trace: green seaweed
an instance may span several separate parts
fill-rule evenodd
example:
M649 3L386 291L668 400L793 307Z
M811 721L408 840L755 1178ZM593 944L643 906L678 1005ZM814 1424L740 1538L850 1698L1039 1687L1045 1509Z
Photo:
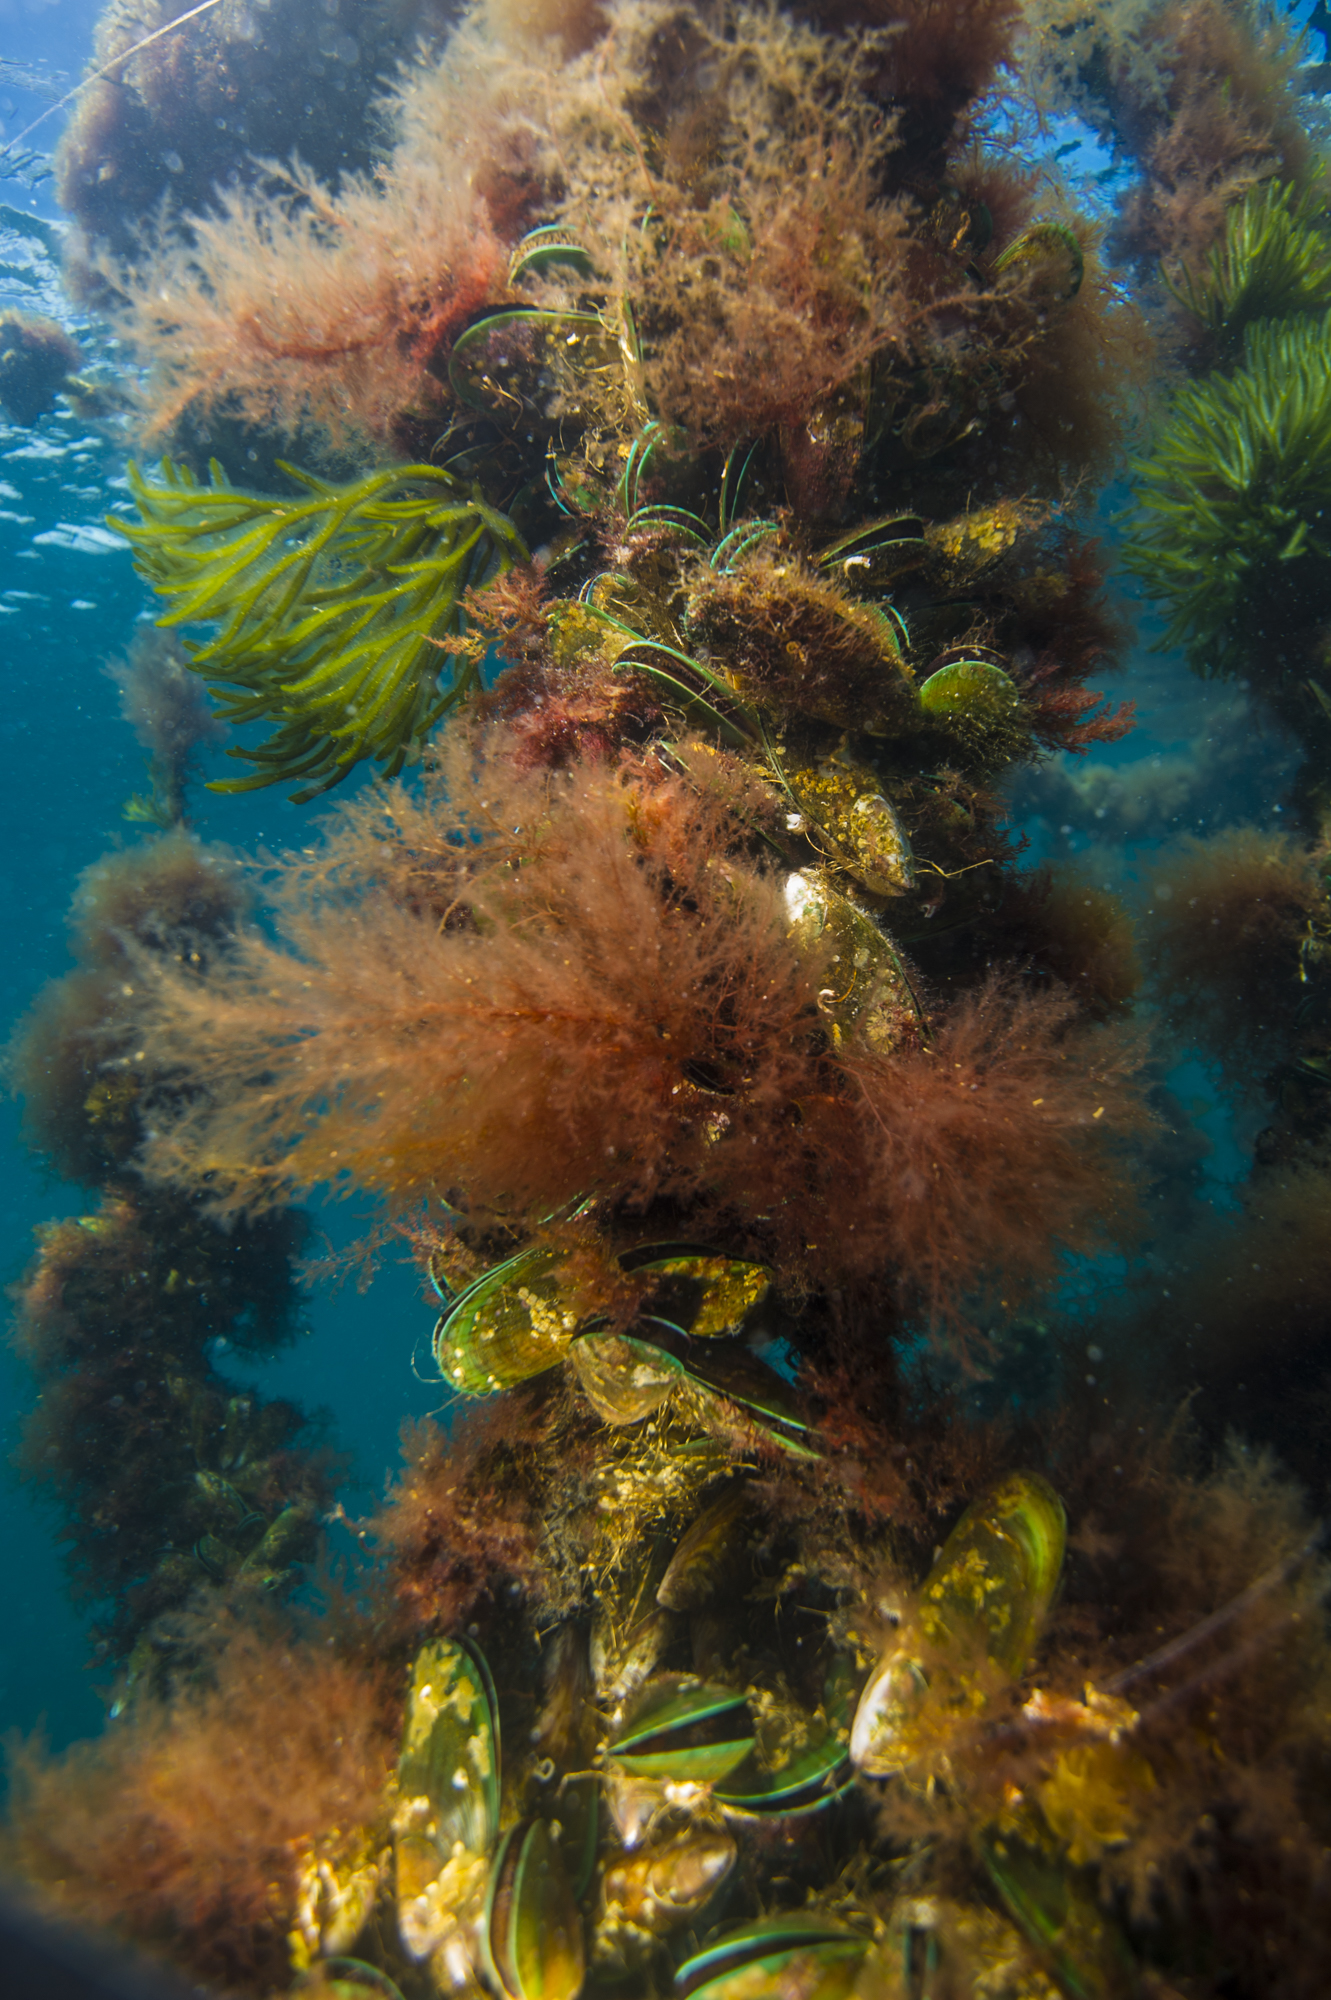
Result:
M1164 643L1184 643L1193 669L1204 677L1242 677L1251 671L1254 653L1274 656L1278 631L1306 625L1331 611L1331 314L1315 318L1263 322L1248 329L1243 366L1230 376L1215 372L1178 395L1151 457L1137 462L1137 505L1122 559L1169 615Z
M478 683L475 662L457 662L447 641L464 630L463 595L527 555L513 522L437 467L413 464L380 470L346 486L332 485L283 462L282 468L305 492L289 499L237 492L214 460L211 486L202 486L187 469L163 460L163 484L149 484L133 466L129 478L142 518L110 523L133 544L137 569L170 605L162 626L218 624L210 642L189 647L191 667L207 679L223 719L237 724L267 718L279 725L263 744L228 751L258 766L254 774L210 786L228 793L294 779L307 781L293 797L300 803L337 784L363 759L374 758L392 776L443 714ZM441 690L438 676L451 668L451 682Z
M1178 279L1165 278L1170 292L1212 335L1218 359L1231 364L1241 356L1245 335L1254 322L1326 313L1331 306L1331 242L1314 221L1316 210L1307 195L1300 196L1290 187L1270 180L1256 187L1227 211L1223 239L1211 250L1203 276L1186 270Z

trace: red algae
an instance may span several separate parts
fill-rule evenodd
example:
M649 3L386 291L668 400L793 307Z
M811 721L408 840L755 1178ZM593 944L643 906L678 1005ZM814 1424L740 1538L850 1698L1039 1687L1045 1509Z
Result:
M1207 840L1191 837L1166 853L1152 872L1152 911L1146 922L1144 940L1149 962L1161 985L1173 1023L1224 1049L1274 1047L1276 1037L1289 1034L1303 998L1309 954L1320 956L1330 917L1319 858L1289 836L1240 827Z
M461 1187L475 1210L532 1220L601 1188L630 1210L666 1198L706 1231L730 1219L803 1280L874 1268L895 1272L932 1315L954 1315L985 1272L1008 1267L1016 1287L1053 1270L1056 1242L1083 1247L1112 1222L1118 1179L1100 1141L1136 1123L1131 1050L1071 1034L1072 1002L1022 998L996 984L940 1015L927 1045L881 1055L849 1043L831 1060L822 1031L818 988L831 984L790 943L777 884L735 850L722 792L709 800L663 772L590 765L522 777L493 756L474 770L459 748L434 806L393 794L334 823L326 855L294 859L279 897L288 949L248 932L206 980L144 961L142 1028L164 1086L145 1160L149 1174L191 1186L207 1171L218 1207L243 1210L319 1182L373 1189L403 1207L436 1187Z
M187 1974L234 1992L263 1994L284 1976L308 1850L336 1866L362 1855L385 1818L385 1795L395 1749L397 1704L383 1675L286 1636L241 1627L215 1656L207 1682L166 1702L143 1698L103 1740L52 1757L36 1742L10 1745L11 1815L5 1858L67 1921L111 1927L127 1940L166 1951Z
M1327 1576L1313 1516L1331 1477L1310 1416L1331 1405L1325 1206L1331 1131L1322 671L1311 651L1287 705L1311 754L1279 837L1241 829L1151 860L1149 914L1135 924L1115 867L1026 868L1006 800L1021 768L1122 738L1133 715L1098 692L1129 644L1092 493L1118 473L1171 352L1201 364L1176 313L1260 182L1316 262L1318 157L1295 95L1295 47L1254 13L1194 0L1122 0L1083 19L1058 1L480 0L447 26L410 0L375 35L434 34L332 156L244 163L168 211L144 222L151 161L115 196L84 190L76 265L144 370L135 422L173 451L132 535L140 571L194 638L143 646L121 677L154 783L129 812L166 830L83 879L70 974L39 997L10 1054L34 1149L95 1192L84 1215L49 1225L16 1297L15 1348L37 1382L17 1464L57 1512L74 1592L92 1600L115 1721L94 1745L17 1748L6 1859L43 1901L237 1995L319 1991L351 1977L395 1992L638 2000L726 1981L886 1993L919 1980L959 2000L1075 1995L1322 2000L1331 1964ZM342 1461L295 1406L236 1390L214 1363L218 1338L260 1354L292 1330L303 1198L332 1192L373 1205L369 1242L409 1247L435 1410L403 1431L404 1468L365 1521L335 1503ZM360 789L251 882L186 831L192 751L210 729L185 680L212 676L278 725L239 785L304 784L352 736L401 777ZM1233 1210L1209 1210L1204 1141L1151 1056L1152 1022L1207 1049L1254 1151ZM88 93L66 160L121 162L129 113L166 130L165 51ZM1109 144L1128 184L1077 185L1042 120L1071 109ZM230 25L180 40L184 103L210 103ZM786 1917L828 1927L781 1972L759 1962ZM322 1536L349 1525L359 1553L339 1581ZM355 1380L381 1367L371 1299Z

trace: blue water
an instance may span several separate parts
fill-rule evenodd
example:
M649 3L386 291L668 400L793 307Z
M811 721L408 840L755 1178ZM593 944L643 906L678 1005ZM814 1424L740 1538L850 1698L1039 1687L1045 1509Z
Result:
M143 783L142 754L118 711L118 694L103 665L126 648L147 603L125 549L102 525L107 508L123 503L123 466L113 447L73 416L50 415L28 430L0 423L0 656L3 660L0 916L0 1018L13 1021L44 981L67 969L64 915L77 874L108 848L136 838L120 807ZM1152 855L1179 831L1205 832L1237 820L1276 826L1294 755L1279 736L1257 734L1242 688L1201 684L1142 644L1111 691L1138 704L1139 728L1129 739L1022 779L1011 806L1034 860L1071 861L1105 887L1149 890ZM432 1319L413 1272L389 1262L367 1302L352 1287L311 1298L301 1341L278 1361L237 1372L264 1391L330 1410L339 1437L356 1452L356 1474L343 1497L350 1512L366 1511L394 1467L400 1423L437 1407L439 1391L413 1373L412 1358ZM0 1474L0 1511L5 1597L0 1620L0 1727L30 1730L42 1719L55 1744L96 1728L101 1714L80 1617L69 1607L50 1517L9 1474ZM0 1103L0 1263L9 1282L22 1273L38 1222L81 1211L80 1191L44 1175L20 1143L16 1107ZM0 0L0 56L78 74L89 48L99 0L55 0L46 8ZM1211 1073L1195 1062L1181 1066L1170 1082L1210 1143L1206 1186L1220 1205L1246 1167L1243 1132ZM277 849L297 839L309 816L276 794L221 800L200 789L191 804L201 838ZM6 1454L33 1390L7 1352L0 1359L0 1425ZM0 82L1 136L11 137L43 109L44 98ZM34 284L0 283L0 305L59 305L34 251ZM0 181L0 202L57 221L49 192ZM356 1215L336 1208L315 1217L337 1243L356 1233ZM60 126L52 117L31 142L50 149ZM27 253L12 234L0 258Z
M76 875L110 846L134 841L134 831L121 817L122 802L144 785L143 757L119 711L117 689L102 670L106 658L124 650L145 607L128 555L99 525L120 468L84 425L48 417L31 433L0 425L0 643L5 663L5 705L0 721L6 779L0 799L0 906L7 948L0 958L0 1015L12 1022L42 982L68 969L64 914ZM274 1363L242 1372L266 1393L330 1409L339 1432L357 1451L356 1489L343 1495L349 1510L365 1511L394 1464L400 1422L435 1406L439 1392L412 1376L411 1350L431 1322L413 1274L390 1265L377 1281L369 1310L351 1286L311 1303L308 1337ZM101 1712L85 1671L83 1632L66 1603L49 1519L6 1474L2 1508L8 1605L0 1626L0 1719L28 1730L41 1716L57 1742L95 1727ZM6 1282L17 1278L30 1254L33 1228L41 1221L82 1211L79 1192L39 1171L19 1141L16 1106L5 1102L0 1237ZM223 801L199 789L194 815L200 837L245 846L283 847L295 838L300 814L278 797ZM6 1352L2 1404L6 1455L32 1387ZM353 1214L335 1207L317 1218L339 1242L356 1232Z
M0 811L0 1036L46 981L68 970L65 915L77 875L110 847L135 842L121 805L145 787L144 756L120 715L118 690L103 670L107 660L124 652L148 606L125 546L103 526L108 507L124 506L124 461L84 423L55 413L28 430L0 421L0 659L3 663ZM379 1275L369 1307L351 1285L311 1300L304 1339L275 1361L235 1368L236 1378L332 1414L335 1430L356 1454L354 1476L341 1496L349 1512L365 1514L396 1464L399 1426L437 1406L440 1391L413 1375L412 1352L433 1322L414 1273L390 1262ZM84 1623L69 1606L54 1538L56 1518L23 1490L8 1467L19 1420L32 1401L32 1383L6 1347L0 1350L0 1527L6 1595L0 1618L0 1730L44 1725L55 1745L98 1728L104 1710L88 1670ZM7 1285L21 1276L38 1223L83 1211L80 1191L44 1172L20 1142L17 1106L0 1097L0 1270ZM90 47L97 0L65 0L37 12L0 0L0 57L79 75ZM199 786L191 799L192 817L201 839L277 850L297 839L305 817L276 793L257 800L218 800ZM31 259L35 284L0 280L0 307L59 311L80 332L87 325L61 301L37 242L11 230L0 237L0 260ZM50 101L7 85L0 69L0 139L12 138ZM60 217L47 189L0 180L0 203L55 223ZM354 1212L337 1205L315 1216L318 1231L343 1244L358 1232ZM59 133L59 119L48 119L29 143L49 151Z

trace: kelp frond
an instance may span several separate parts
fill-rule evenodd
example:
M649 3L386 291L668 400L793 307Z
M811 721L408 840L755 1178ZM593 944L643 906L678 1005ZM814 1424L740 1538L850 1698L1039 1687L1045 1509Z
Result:
M1253 643L1274 649L1281 626L1326 616L1331 601L1331 315L1255 325L1248 331L1243 366L1230 377L1217 372L1185 390L1176 400L1151 457L1137 462L1137 512L1124 549L1124 564L1171 615L1164 641L1185 643L1194 670L1208 677L1250 672Z
M129 476L141 519L111 522L134 546L136 567L171 607L158 622L165 627L215 623L220 629L208 643L189 647L189 665L208 680L223 719L239 724L265 717L278 723L261 746L229 750L259 767L252 775L211 786L232 793L298 778L307 782L293 797L301 802L336 784L362 759L373 758L392 776L445 711L477 683L475 662L457 660L447 641L463 632L463 593L503 572L526 552L513 522L437 467L415 464L380 470L346 486L332 485L285 463L282 468L305 492L290 499L237 492L214 460L208 487L183 467L163 460L161 484L149 484L134 466Z
M1215 338L1219 359L1231 363L1241 355L1245 333L1255 321L1325 313L1331 306L1331 241L1315 220L1317 209L1310 197L1276 181L1267 181L1256 187L1227 211L1223 240L1212 249L1202 276L1186 269L1177 280L1165 279L1173 295Z

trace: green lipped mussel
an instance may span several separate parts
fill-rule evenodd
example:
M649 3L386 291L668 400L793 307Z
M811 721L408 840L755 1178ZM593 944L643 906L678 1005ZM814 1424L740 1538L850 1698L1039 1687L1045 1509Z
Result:
M926 1697L966 1709L982 1698L968 1683L977 1674L1013 1679L1022 1672L1041 1631L1061 1575L1067 1520L1060 1497L1039 1474L1018 1471L997 1482L968 1508L953 1529L918 1594L915 1605L869 1679L859 1701L851 1731L850 1755L857 1768L869 1776L887 1776L908 1766L913 1757L912 1726Z

